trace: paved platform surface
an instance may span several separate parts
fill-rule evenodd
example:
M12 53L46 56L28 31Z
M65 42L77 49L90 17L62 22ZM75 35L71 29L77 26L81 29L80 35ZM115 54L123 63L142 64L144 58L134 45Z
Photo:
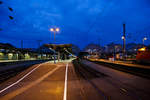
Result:
M0 100L149 100L146 98L150 98L149 94L150 92L150 80L145 79L126 73L118 71L95 64L91 62L83 62L86 64L99 71L99 72L105 74L103 75L99 75L98 77L88 72L84 71L84 68L81 68L83 66L74 66L71 61L73 60L67 60L65 61L57 62L57 64L55 64L51 61L52 62L47 62L31 66L31 67L12 78L0 84ZM86 79L81 76L80 74L84 74L86 78ZM79 70L80 68L83 70Z
M146 65L134 64L130 61L111 61L103 59L88 59L92 61L97 61L109 63L118 64L127 66L132 67L136 67L141 68L150 69L150 66Z

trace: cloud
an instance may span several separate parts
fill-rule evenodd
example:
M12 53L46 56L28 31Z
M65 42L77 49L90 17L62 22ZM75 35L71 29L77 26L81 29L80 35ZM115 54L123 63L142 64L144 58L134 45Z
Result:
M55 17L61 17L61 15L59 14L51 13L42 11L41 14L44 16L52 17L50 16Z

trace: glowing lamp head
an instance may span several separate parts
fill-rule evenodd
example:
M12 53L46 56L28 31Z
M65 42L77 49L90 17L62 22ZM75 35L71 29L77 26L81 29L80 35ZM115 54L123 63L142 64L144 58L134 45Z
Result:
M61 30L58 28L56 28L56 31L59 32Z
M122 40L126 39L124 38L126 37L122 36Z
M147 40L146 36L143 40Z
M49 30L53 32L55 30L52 28Z

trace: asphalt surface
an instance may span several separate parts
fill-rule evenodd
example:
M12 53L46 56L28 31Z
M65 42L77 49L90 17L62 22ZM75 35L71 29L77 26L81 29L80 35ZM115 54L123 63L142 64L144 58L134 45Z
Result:
M39 64L32 66L14 77L0 84L0 100L149 100L150 96L149 97L150 91L150 80L146 79L126 73L122 72L99 65L87 61L83 61L84 65L88 65L87 66L83 66L79 64L73 65L72 61L67 61L57 62L57 65L52 62L48 62Z

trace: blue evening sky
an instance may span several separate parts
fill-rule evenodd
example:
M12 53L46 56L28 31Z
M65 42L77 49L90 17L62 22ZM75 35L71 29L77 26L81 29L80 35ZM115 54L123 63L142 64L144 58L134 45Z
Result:
M0 42L7 42L12 44L16 46L16 47L20 47L21 41L22 39L24 43L24 47L33 47L31 48L38 47L37 40L42 40L42 43L54 43L53 35L49 30L49 28L54 27L60 27L60 32L56 34L56 43L72 43L77 45L82 48L90 43L97 43L103 45L103 46L111 42L122 43L121 37L122 35L122 24L126 22L127 41L128 43L133 42L138 43L142 43L142 38L145 37L149 38L144 44L150 44L150 4L150 0L0 0L4 2L0 6L0 28L2 28L2 31L0 31ZM13 8L13 12L8 10L8 6ZM9 15L13 16L14 20L9 19Z

